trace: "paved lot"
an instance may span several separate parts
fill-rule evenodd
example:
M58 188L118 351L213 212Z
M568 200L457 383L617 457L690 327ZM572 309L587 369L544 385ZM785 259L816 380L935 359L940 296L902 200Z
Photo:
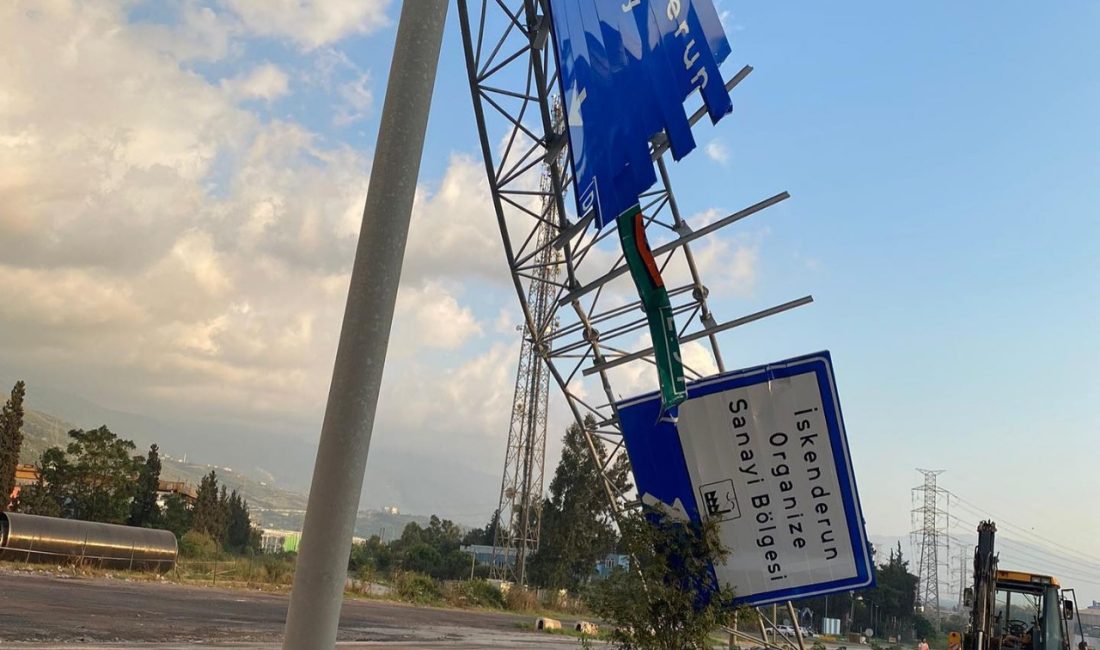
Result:
M0 646L46 648L81 646L85 648L122 647L191 648L215 644L252 650L275 648L283 630L288 600L287 595L105 579L74 579L34 573L0 572ZM343 647L446 648L450 649L578 647L577 639L543 636L520 629L520 624L533 622L533 617L499 613L462 611L413 607L389 602L356 600L344 602L339 635Z

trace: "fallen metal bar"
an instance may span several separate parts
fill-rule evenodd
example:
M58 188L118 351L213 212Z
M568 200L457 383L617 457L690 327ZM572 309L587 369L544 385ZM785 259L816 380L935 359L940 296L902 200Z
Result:
M789 198L790 194L785 191L699 229L683 235L672 241L658 247L652 251L654 257L659 256L687 243L694 241ZM626 273L629 267L623 264L614 268L603 276L567 294L560 299L559 305L562 306L585 295L595 289Z
M788 649L771 643L758 637L740 631L723 625L722 629L732 635L747 642L755 643L770 650L788 650Z
M743 325L814 302L812 296L804 296L804 297L730 321L692 333L679 339L680 343L688 343L730 329ZM643 350L618 357L600 364L596 364L582 372L583 376L588 376L653 354L654 350L650 347Z

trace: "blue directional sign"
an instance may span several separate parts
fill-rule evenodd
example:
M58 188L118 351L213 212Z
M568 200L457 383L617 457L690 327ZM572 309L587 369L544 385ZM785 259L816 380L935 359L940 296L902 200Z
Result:
M695 147L683 101L695 91L699 91L714 123L733 109L718 67L731 52L712 0L551 0L550 9L568 131L578 213L582 217L594 210L596 223L601 227L638 202L638 197L657 181L647 146L652 137L663 130L667 134L674 159L679 160Z
M713 567L717 580L734 588L738 604L757 605L873 587L874 572L828 351L767 365L728 373L687 385L689 398L680 405L676 418L662 416L660 394L654 393L618 403L619 418L641 502L687 521L718 520L720 539L731 552L724 564Z

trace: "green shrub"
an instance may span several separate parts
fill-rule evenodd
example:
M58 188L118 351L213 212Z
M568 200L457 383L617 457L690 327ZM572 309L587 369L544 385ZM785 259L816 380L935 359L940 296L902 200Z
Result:
M505 598L499 589L483 580L474 580L449 583L445 584L444 595L449 605L460 607L481 607L499 609L505 609Z
M710 632L733 621L734 614L730 609L734 600L730 587L718 589L711 566L728 558L728 550L723 548L715 519L702 524L681 522L652 509L649 513L633 512L622 516L618 522L624 551L637 560L636 570L619 570L592 585L586 594L586 602L595 616L614 628L610 635L611 646L620 650L645 650L710 647Z
M208 534L195 531L189 531L182 536L179 545L179 554L181 557L194 559L217 559L221 554L221 549L218 543Z
M270 555L263 555L258 557L260 566L259 578L268 584L277 585L290 584L293 580L295 565L294 559L282 556Z
M394 575L393 588L394 592L401 600L416 604L433 604L442 601L442 595L439 583L430 577L423 574L412 572L401 572Z

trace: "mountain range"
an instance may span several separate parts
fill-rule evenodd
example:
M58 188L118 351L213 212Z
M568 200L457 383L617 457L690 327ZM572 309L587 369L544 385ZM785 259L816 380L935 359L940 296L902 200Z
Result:
M185 424L174 418L158 418L104 407L85 398L28 381L23 462L34 462L47 446L64 445L70 428L88 429L105 425L122 438L133 440L143 454L151 443L157 443L165 460L163 478L196 482L213 468L227 485L242 490L255 510L304 510L317 442L305 435L284 431L269 431L247 423L205 422L196 416ZM364 510L380 512L394 508L404 512L437 514L467 526L483 526L496 506L501 477L455 460L444 463L429 454L387 446L374 441L360 502ZM0 377L5 386L15 381Z
M229 466L197 463L162 452L161 478L170 481L181 481L197 486L202 477L214 470L220 482L232 490L238 490L248 502L254 523L264 528L283 530L301 530L307 499L301 492L281 487L270 473L260 470L259 476L237 470ZM56 416L28 408L24 415L23 431L24 437L19 462L31 464L36 463L46 449L55 446L63 448L69 443L68 432L79 427ZM389 540L399 534L410 521L426 526L430 518L424 515L404 514L391 509L366 509L360 511L356 523L356 535L362 537L377 535ZM138 451L145 452L146 440L136 441ZM126 433L111 428L120 437L130 439Z

